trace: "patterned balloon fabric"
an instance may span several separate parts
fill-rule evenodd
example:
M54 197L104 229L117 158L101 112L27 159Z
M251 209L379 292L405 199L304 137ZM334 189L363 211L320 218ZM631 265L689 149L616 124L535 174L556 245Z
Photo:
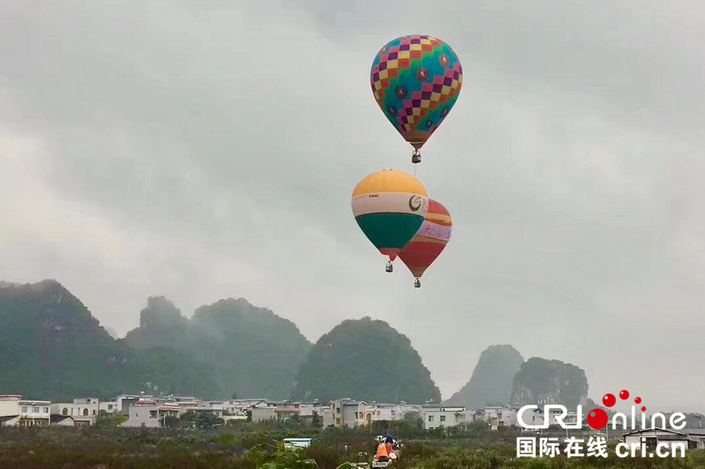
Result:
M457 100L462 84L463 77L461 64L456 54L445 42L427 35L412 35L398 38L385 45L376 56L371 69L371 84L375 99L383 112L398 131L415 149L420 149L448 115Z
M423 223L415 235L403 249L399 256L415 277L420 278L428 268L440 255L450 240L452 229L452 219L446 208L439 202L429 199L429 207Z

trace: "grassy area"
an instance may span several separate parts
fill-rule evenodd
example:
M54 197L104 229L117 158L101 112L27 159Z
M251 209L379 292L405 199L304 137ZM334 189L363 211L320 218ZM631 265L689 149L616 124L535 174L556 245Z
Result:
M375 431L346 430L320 431L289 426L268 426L249 423L210 431L174 429L133 429L86 427L80 428L0 428L0 468L103 469L126 468L230 468L237 469L278 468L309 468L336 469L347 461L356 461L360 450L373 455ZM409 438L395 469L538 468L672 468L705 469L705 451L689 452L685 458L617 458L612 447L608 452L609 458L567 458L562 455L552 459L538 459L516 458L516 432L479 432L475 434L459 433L452 435L424 434ZM285 451L275 442L293 436L311 436L315 438L313 446L298 454Z

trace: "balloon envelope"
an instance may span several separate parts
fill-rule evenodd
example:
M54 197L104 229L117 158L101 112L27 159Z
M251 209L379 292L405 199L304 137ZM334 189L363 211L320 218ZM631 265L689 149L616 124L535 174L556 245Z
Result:
M443 205L434 200L429 200L429 207L423 223L415 235L399 254L400 258L416 278L420 278L431 264L438 258L450 239L452 230L452 221L449 213Z
M381 109L398 132L416 149L420 149L447 116L457 100L462 84L463 77L461 64L455 52L442 40L426 35L411 35L394 39L382 48L373 61L371 72L371 85L374 96Z
M384 170L372 174L364 178L355 188L352 195L352 210L359 227L378 250L393 261L401 250L412 238L424 221L425 216L428 209L428 195L425 186L415 177L407 173L396 170Z

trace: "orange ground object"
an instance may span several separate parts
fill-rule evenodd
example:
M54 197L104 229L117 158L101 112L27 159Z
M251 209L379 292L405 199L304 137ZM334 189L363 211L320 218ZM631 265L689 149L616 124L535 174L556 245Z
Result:
M382 443L378 445L377 450L375 457L377 458L384 457L388 457L388 453L386 445Z

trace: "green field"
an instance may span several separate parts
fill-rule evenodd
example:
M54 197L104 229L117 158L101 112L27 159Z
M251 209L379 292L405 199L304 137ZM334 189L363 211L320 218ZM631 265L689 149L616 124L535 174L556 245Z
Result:
M265 425L248 422L237 425L206 430L177 428L167 429L126 429L105 425L96 427L58 428L0 428L0 468L102 469L123 468L225 468L245 469L268 468L312 468L331 469L348 467L345 462L358 462L360 452L374 453L374 436L385 433L388 427L380 426L370 430L319 430L304 427L292 422L284 425ZM510 430L490 432L480 424L462 430L426 432L410 426L393 429L394 434L406 443L395 468L449 469L482 468L705 468L705 451L691 451L683 458L618 458L614 452L614 442L609 449L607 458L568 458L562 454L554 458L516 458L516 438L520 433ZM298 453L284 450L277 442L287 437L314 437L314 445Z

